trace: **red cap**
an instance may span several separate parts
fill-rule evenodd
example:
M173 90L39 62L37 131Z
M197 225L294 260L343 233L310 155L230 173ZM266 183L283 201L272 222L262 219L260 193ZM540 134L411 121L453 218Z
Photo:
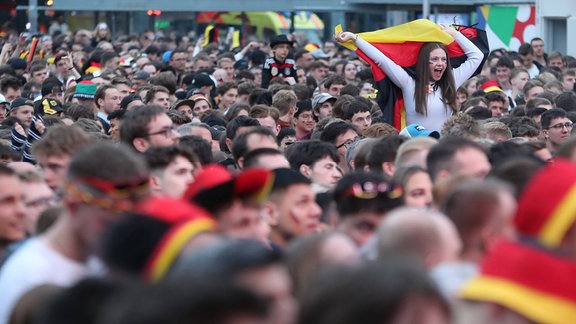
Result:
M503 91L499 86L498 82L495 80L491 80L487 81L481 85L481 89L486 93L496 91Z

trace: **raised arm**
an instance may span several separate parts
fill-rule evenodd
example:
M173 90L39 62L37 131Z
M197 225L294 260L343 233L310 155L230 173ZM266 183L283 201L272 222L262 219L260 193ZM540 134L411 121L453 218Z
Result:
M406 71L390 59L374 46L351 32L341 32L336 34L334 38L337 42L353 41L366 55L376 63L397 86L402 87L412 78L406 73Z
M453 70L456 87L458 87L464 83L468 79L469 79L480 65L482 61L483 57L483 53L465 36L451 27L440 25L441 29L451 35L461 47L468 59L457 68Z

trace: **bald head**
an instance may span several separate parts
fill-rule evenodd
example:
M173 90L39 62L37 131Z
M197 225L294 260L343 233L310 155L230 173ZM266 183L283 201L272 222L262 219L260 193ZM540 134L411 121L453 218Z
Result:
M430 268L439 263L456 259L460 249L460 241L454 225L443 215L435 212L415 209L411 208L399 208L389 213L380 224L377 232L378 248L378 254L380 258L384 257L391 254L410 255L416 258L423 263L426 267Z

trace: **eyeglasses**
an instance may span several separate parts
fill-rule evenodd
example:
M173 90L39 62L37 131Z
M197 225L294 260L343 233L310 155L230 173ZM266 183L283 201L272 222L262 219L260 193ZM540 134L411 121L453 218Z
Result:
M177 128L174 124L167 128L156 132L150 133L148 133L147 136L159 135L163 135L168 138L174 136Z
M342 147L345 147L347 149L356 141L360 138L358 137L356 137L356 138L352 140L348 140L341 144L336 146L337 150L338 149Z
M55 196L51 196L49 197L39 198L35 200L25 202L25 205L30 208L34 208L53 205L58 202L58 200Z
M565 123L560 123L550 126L549 129L552 128L557 130L561 130L563 128L572 129L574 124L571 122L567 122Z
M362 183L355 183L346 191L342 194L340 198L343 199L353 197L360 199L373 199L383 194L387 194L386 196L391 199L395 199L402 196L402 192L400 187L393 187L389 184L385 182L366 182Z
M303 120L312 120L314 119L312 114L302 114L297 117Z

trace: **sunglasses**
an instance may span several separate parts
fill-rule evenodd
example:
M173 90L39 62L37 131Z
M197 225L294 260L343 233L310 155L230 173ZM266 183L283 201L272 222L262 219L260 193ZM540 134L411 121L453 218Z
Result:
M377 198L378 196L383 197L391 199L396 199L402 197L402 191L400 187L392 187L389 183L383 182L366 182L362 183L355 183L351 185L349 189L342 194L340 198L344 199L352 197L359 199L364 199L368 200Z

